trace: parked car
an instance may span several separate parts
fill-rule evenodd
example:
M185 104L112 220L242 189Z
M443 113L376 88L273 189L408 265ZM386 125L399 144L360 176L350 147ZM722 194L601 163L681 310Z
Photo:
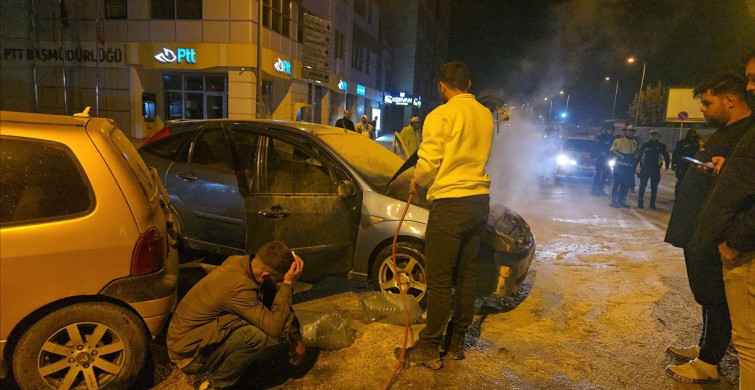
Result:
M592 151L594 143L594 138L590 136L566 136L559 150L556 158L555 177L569 177L592 178L595 172L594 161L592 155Z
M372 279L381 290L399 292L396 281L408 286L408 291L422 302L426 291L424 245L424 236L428 217L428 203L422 194L417 194L401 228L397 251L398 275L391 270L391 244L406 199L413 168L405 172L389 185L389 181L404 161L390 150L360 134L333 127L302 122L264 121L204 120L172 123L145 142L139 150L146 163L159 171L178 214L183 231L181 244L184 249L227 255L252 252L271 239L282 240L306 260L302 280L314 280L326 274L347 274L350 278ZM535 251L535 240L526 222L515 212L500 205L493 207L480 256L480 290L503 296L514 291L524 279Z
M2 111L0 115L0 272L0 337L1 377L11 372L21 389L122 389L133 385L147 360L149 334L157 336L175 306L178 264L175 232L170 224L173 219L164 189L154 170L150 171L126 136L109 119L21 113Z

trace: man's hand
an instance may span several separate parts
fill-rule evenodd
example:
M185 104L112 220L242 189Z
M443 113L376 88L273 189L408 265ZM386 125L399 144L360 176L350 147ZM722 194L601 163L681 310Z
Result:
M292 254L294 258L294 261L291 266L288 272L284 275L283 282L290 285L299 278L303 269L303 260L299 257L292 251Z
M718 157L712 157L712 163L715 167L714 169L714 173L718 174L722 168L725 162L725 158L724 157L720 157L716 156Z
M723 260L725 260L731 262L739 255L739 251L728 246L725 241L719 244L718 247L719 252Z
M414 178L412 178L410 182L409 189L409 194L415 194L416 192L416 179Z
M300 365L303 361L306 351L305 345L300 341L294 341L291 345L289 352L289 361L292 365L296 366Z

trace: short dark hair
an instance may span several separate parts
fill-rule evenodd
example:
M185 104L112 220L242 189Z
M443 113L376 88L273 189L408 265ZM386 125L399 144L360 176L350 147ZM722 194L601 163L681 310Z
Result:
M745 56L745 60L744 63L746 64L750 62L751 61L755 61L755 50L754 50L750 52Z
M470 77L468 68L465 64L459 61L454 61L444 64L439 70L437 76L438 81L442 82L452 88L467 92L470 84Z
M703 94L710 90L713 95L730 94L734 95L743 100L746 98L746 81L742 76L732 73L726 73L711 78L697 86L693 91L693 97L698 98Z
M265 265L281 275L287 274L294 260L293 254L290 249L281 241L273 240L263 245L257 252L254 257L259 260Z

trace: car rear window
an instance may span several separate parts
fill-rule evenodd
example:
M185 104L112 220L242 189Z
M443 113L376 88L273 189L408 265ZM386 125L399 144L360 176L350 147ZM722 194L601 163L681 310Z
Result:
M94 208L95 201L91 186L80 164L71 150L65 145L55 142L13 137L3 137L0 143L0 227L36 223L70 218L87 214Z
M110 132L110 136L113 142L118 149L137 178L146 196L151 199L153 195L157 193L157 185L154 181L152 176L150 173L148 168L129 139L126 137L120 129L116 128Z

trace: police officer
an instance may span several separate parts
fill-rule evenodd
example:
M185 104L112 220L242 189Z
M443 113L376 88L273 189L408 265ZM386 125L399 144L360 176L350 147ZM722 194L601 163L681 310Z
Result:
M634 184L634 173L636 166L636 153L638 149L638 140L634 137L635 131L634 125L628 125L624 130L624 135L615 139L610 150L616 158L613 174L613 181L611 189L611 194L610 207L617 208L630 208L626 203L626 196L629 190Z
M595 172L592 184L591 195L602 196L607 195L604 190L606 183L610 183L611 172L611 168L609 164L612 156L610 149L615 139L614 134L614 124L605 124L601 132L594 140L592 155L595 165Z
M650 141L643 143L638 152L640 168L639 174L640 184L638 196L638 208L644 208L644 195L648 180L649 178L651 184L650 209L656 209L655 201L656 201L658 185L660 181L661 177L660 171L661 161L665 162L665 170L668 171L670 164L670 159L666 145L659 141L659 131L654 128L650 130Z

